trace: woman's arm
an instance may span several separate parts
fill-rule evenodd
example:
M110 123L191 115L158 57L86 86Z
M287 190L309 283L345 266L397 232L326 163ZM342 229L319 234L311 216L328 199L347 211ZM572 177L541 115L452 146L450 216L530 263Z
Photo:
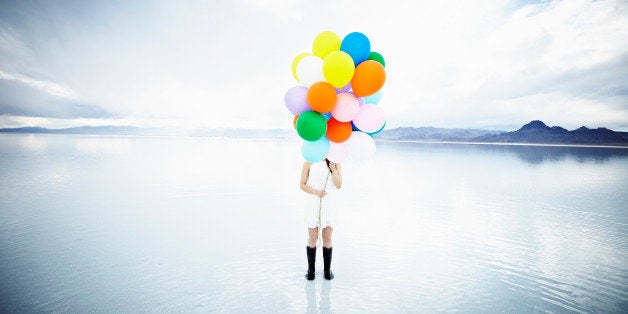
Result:
M311 166L311 163L304 161L302 169L301 177L300 182L300 188L307 193L312 194L318 196L322 198L326 193L325 191L316 189L313 188L308 186L307 183L309 175L309 171Z
M340 164L334 163L330 168L332 172L334 186L338 189L340 189L342 185L342 181L341 166Z

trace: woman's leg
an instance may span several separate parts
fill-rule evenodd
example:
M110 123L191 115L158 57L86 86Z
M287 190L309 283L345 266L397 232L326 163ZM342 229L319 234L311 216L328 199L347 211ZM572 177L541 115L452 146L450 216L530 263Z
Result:
M327 248L331 248L332 247L332 243L331 239L333 230L333 228L328 226L328 227L323 228L322 234L323 242L323 247Z
M332 258L332 247L331 236L333 231L333 227L327 227L322 230L323 243L323 247L324 269L324 275L325 279L330 280L334 278L334 276L330 269L331 262Z
M318 237L318 228L308 228L308 241L307 246L313 248L315 248L317 243Z
M308 228L308 242L306 248L307 257L308 263L308 268L307 272L304 276L309 280L313 280L315 277L315 266L316 250L316 246L318 238L318 228Z

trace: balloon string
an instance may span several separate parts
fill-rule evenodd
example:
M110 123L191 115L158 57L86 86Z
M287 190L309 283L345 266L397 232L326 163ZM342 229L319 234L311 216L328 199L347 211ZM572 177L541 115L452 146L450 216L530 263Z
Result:
M321 220L322 202L322 198L320 198L319 201L319 208L318 223L319 227L318 236L317 243L318 241L318 246L320 246L322 241L322 224ZM323 190L325 190L327 185L329 176L329 172L328 171L326 178L324 186L323 185Z

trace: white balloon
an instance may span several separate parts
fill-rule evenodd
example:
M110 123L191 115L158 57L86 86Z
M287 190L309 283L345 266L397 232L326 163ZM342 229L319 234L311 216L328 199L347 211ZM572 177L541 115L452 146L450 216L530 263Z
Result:
M340 163L346 160L348 155L347 142L338 143L332 142L330 140L330 145L328 154L327 155L327 159L335 163Z
M353 131L351 135L347 141L348 160L362 160L367 159L371 157L375 154L376 146L374 139L366 133L359 131Z
M323 60L316 56L306 56L301 59L297 65L296 70L297 75L299 82L305 86L309 87L313 84L318 82L325 81L322 68L323 68Z

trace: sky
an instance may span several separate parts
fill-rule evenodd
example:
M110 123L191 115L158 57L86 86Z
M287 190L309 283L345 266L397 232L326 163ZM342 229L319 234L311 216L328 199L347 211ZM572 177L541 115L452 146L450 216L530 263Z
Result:
M372 49L385 56L387 77L380 105L386 113L387 127L419 126L513 130L534 119L572 129L584 126L628 131L628 1L481 1L347 1L343 0L297 1L246 0L216 1L96 1L0 1L0 127L38 126L56 128L90 125L132 125L144 127L175 127L198 128L230 127L271 129L292 127L292 115L283 104L284 93L297 84L291 73L291 62L298 53L311 51L312 42L318 33L329 29L341 37L358 30L369 37Z

